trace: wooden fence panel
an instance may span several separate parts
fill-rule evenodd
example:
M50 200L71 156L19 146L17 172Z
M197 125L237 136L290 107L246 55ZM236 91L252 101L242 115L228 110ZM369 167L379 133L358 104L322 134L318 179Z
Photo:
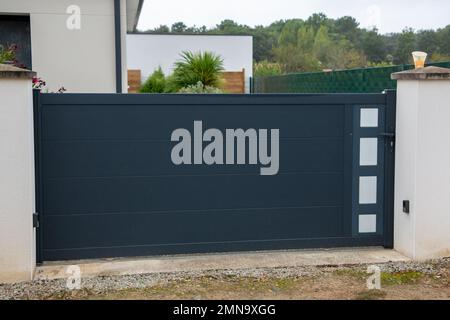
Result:
M128 93L136 93L138 92L141 85L141 70L128 70Z
M242 71L229 71L223 72L223 82L221 88L223 90L227 93L245 93L245 69L242 69Z

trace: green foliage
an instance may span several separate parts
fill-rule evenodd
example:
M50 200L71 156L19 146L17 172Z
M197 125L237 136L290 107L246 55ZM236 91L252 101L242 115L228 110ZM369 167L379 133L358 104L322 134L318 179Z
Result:
M4 46L0 45L0 64L10 61L14 62L16 58L15 55L15 50L13 46L12 46L5 48Z
M384 38L379 34L377 29L373 29L366 32L364 32L361 38L361 48L367 57L370 62L377 63L384 61L386 58L386 48L384 44Z
M160 25L160 26L154 29L153 32L156 33L170 33L170 28L168 26L164 25Z
M188 86L196 85L200 82L206 87L219 87L221 80L221 72L224 70L223 65L223 61L221 57L211 52L197 52L195 53L188 51L181 53L181 59L175 62L175 67L172 80L175 87L180 89Z
M200 27L188 27L182 22L172 25L172 32L181 33L253 35L253 57L256 62L266 61L280 64L283 72L319 71L323 69L338 69L389 64L401 64L412 63L411 52L416 50L425 51L430 55L426 62L440 61L446 57L450 56L450 25L436 30L423 30L415 31L408 28L399 33L380 34L378 30L361 28L355 18L347 16L336 19L332 19L321 13L317 13L305 20L299 19L278 20L267 26L258 26L252 27L240 24L232 20L225 20L209 29L204 26ZM148 32L167 32L171 29L166 26L161 26Z
M359 23L357 22L355 18L348 16L343 17L339 18L334 21L334 33L335 33L355 44L361 41L362 31L359 27Z
M297 46L290 44L292 45L281 46L274 49L274 53L275 59L282 67L284 73L299 72L316 71L321 70L320 63L313 55L312 53L301 51Z
M422 277L423 279L423 274L417 271L399 271L401 272L391 273L382 272L381 277L381 281L382 285L397 285L412 284L417 283Z
M298 30L297 43L299 49L305 52L312 52L313 49L315 44L316 38L316 36L313 28L309 26L304 25Z
M210 30L211 33L222 34L250 34L251 30L251 28L247 26L238 24L232 20L227 19L225 20L224 20L219 24L212 30Z
M395 54L396 59L395 62L401 64L413 63L413 59L411 53L414 51L420 49L416 45L416 35L412 29L408 28L403 30L403 32L399 35L398 40L397 48Z
M367 67L377 67L375 68L389 67L393 66L392 62L386 61L382 61L378 62L369 62L367 63Z
M173 74L170 75L166 77L166 82L165 86L164 93L177 93L180 88L179 88L175 82Z
M331 57L332 53L331 51L334 45L333 41L330 38L327 26L320 26L316 34L312 50L314 57L320 61L321 65L325 65L327 61L329 61Z
M446 55L438 53L434 53L430 58L431 61L436 62L446 62L450 61L450 55Z
M160 66L159 68L154 71L142 85L139 91L141 93L162 93L166 92L166 78Z
M282 73L282 67L279 63L275 63L264 60L265 61L255 62L253 68L253 76L256 77L272 76L281 75Z
M183 22L175 22L177 23L172 24L171 28L171 32L174 33L182 33L186 31L187 27Z
M223 93L223 91L216 87L204 85L201 81L198 81L197 84L184 87L179 90L178 93L187 94L218 94Z

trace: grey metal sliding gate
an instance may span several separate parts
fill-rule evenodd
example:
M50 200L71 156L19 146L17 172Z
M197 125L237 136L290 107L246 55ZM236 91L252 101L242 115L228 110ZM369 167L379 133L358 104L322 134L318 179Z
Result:
M395 114L395 91L384 94L255 95L144 95L110 94L35 94L36 167L37 205L39 214L38 253L39 261L142 255L251 250L376 245L392 246L393 174ZM270 153L276 151L269 138L261 140L262 129L279 129L279 171L274 175L261 175L262 164L250 162L250 140L245 140L245 164L206 164L204 159L191 160L193 164L175 164L171 155L177 142L170 138L175 129L183 128L192 134L192 144L201 139L200 145L193 146L192 158L196 148L205 148L211 142L194 129L195 120L203 126L201 134L213 127L226 136L227 129L255 129L261 143L267 142ZM185 150L179 155L189 157Z

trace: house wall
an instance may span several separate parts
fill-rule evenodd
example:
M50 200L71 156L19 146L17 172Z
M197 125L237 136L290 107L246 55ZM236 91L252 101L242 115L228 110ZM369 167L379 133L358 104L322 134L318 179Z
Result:
M63 85L70 92L85 92L110 93L116 91L114 14L114 0L42 0L38 1L20 0L3 1L0 7L0 14L24 14L30 16L32 67L42 79L46 81L49 91L55 91ZM122 57L123 91L126 91L126 0L122 0ZM69 30L65 24L70 16L66 11L70 5L78 5L81 10L81 30Z
M141 69L143 82L159 65L166 74L172 73L174 62L179 59L181 51L211 51L221 56L224 60L224 66L226 71L241 71L244 67L246 82L246 91L249 92L249 79L252 75L253 71L252 63L253 59L253 39L251 36L203 35L180 35L134 34L128 34L127 38L128 54L128 69Z

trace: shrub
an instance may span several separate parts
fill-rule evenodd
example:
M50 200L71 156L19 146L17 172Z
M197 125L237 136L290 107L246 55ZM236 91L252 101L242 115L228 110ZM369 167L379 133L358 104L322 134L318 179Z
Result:
M175 82L174 77L173 75L170 75L166 77L166 81L164 93L177 93L180 89Z
M139 90L140 93L162 93L166 92L166 78L160 66L159 68L154 71L142 85Z
M196 85L190 85L186 87L181 88L178 92L178 93L191 94L218 94L223 93L223 91L216 87L209 86L205 86L202 82L198 81Z
M173 84L180 89L191 86L197 86L199 82L205 87L219 87L221 80L221 72L224 70L223 65L223 61L221 57L211 52L199 52L193 53L189 51L186 51L181 53L181 59L175 63L175 67L173 75Z
M278 63L270 62L266 60L265 60L258 62L254 63L254 69L253 74L254 72L254 77L259 77L272 76L281 75L282 73L282 66Z

